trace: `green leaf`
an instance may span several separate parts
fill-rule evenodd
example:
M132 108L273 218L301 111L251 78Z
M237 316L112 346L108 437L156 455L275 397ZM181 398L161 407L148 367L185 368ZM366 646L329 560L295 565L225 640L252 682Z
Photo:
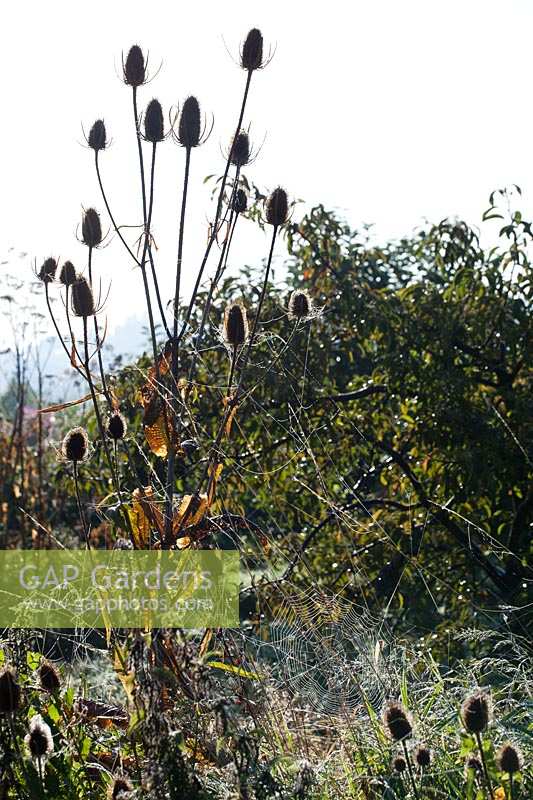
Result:
M28 667L33 671L37 669L43 656L39 653L28 650L26 658Z
M216 669L220 669L242 677L254 680L261 680L261 676L257 673L247 671L240 667L223 663L219 661L212 661L208 662L208 666Z

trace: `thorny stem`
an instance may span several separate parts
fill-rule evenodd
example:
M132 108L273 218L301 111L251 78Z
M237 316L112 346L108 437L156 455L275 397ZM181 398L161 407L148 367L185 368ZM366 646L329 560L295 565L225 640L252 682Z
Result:
M403 748L409 776L411 784L413 791L414 797L418 800L419 796L417 790L413 774L411 762L406 742L403 738L402 743Z
M118 480L110 454L104 428L93 382L89 366L89 353L88 340L87 317L83 317L84 348L85 360L85 367L87 374L87 378L99 431L105 455L111 474L112 479L117 496L120 509L121 509L128 531L132 535L131 521L127 512L123 506Z
M72 363L72 355L65 344L61 333L58 326L54 315L51 306L49 295L48 283L45 281L45 296L48 310L59 340L68 358L70 363ZM82 370L77 366L73 365L77 372L86 380L86 377ZM68 296L67 298L67 307L68 305Z
M245 371L249 358L251 349L254 343L256 332L266 293L271 266L275 242L278 230L278 226L274 226L262 289L248 344L241 368L236 390L228 404L214 442L211 448L205 469L200 480L195 493L197 497L206 478L209 474L218 454L218 449L228 421L232 412L233 408L238 402ZM186 522L193 504L190 503L174 535L177 536Z
M229 228L229 234L224 240L219 261L215 275L211 283L204 307L200 324L196 337L194 353L192 358L187 381L189 385L192 382L199 354L200 347L205 327L211 306L213 296L219 281L226 267L229 253L239 215L234 212L232 202L234 196L238 185L238 176L239 170L237 169L234 186L230 200L231 210L228 224Z
M124 238L117 224L113 215L103 186L98 159L99 151L95 151L95 165L97 177L102 198L114 229L120 240L135 263L140 267L140 262L131 249Z
M95 337L98 360L100 376L102 381L102 389L110 408L111 408L111 400L105 376L102 359L101 346L98 323L96 315L93 316L94 322ZM93 288L92 271L92 252L93 248L89 246L88 263L89 280L91 288Z
M178 394L178 341L177 337L179 316L179 303L185 220L190 166L191 148L186 148L186 154L179 228L175 291L173 313L173 329L171 363L171 405L174 421L177 417ZM168 458L166 495L165 536L169 542L172 529L172 507L174 487L175 465L175 453L174 442L168 437Z
M490 800L493 800L493 793L491 781L486 762L485 755L483 750L481 737L479 732L476 732L475 735L478 748L483 768L483 771L487 787Z
M170 338L170 332L167 324L160 294L155 265L152 252L151 241L151 225L154 196L154 187L155 165L156 149L157 143L153 142L150 176L150 190L148 216L145 234L145 246L143 256L142 263L145 264L147 250L150 263L152 277L156 294L156 297L162 322L168 337Z
M236 130L230 148L227 159L217 203L217 207L212 229L204 255L196 280L192 295L187 309L182 327L179 334L179 340L181 341L187 328L205 267L213 244L216 240L222 207L225 188L231 160L233 142L238 134L241 128L252 76L252 71L249 71L247 77L243 98Z
M73 473L76 497L78 507L78 511L82 525L83 532L87 549L90 549L89 537L89 533L88 528L82 506L79 488L78 475L78 468L77 463L75 460L73 463Z
M143 210L144 234L145 238L143 256L139 264L141 270L147 306L154 361L154 364L157 370L157 345L150 293L146 272L145 262L147 243L149 236L146 195L144 163L139 126L137 103L137 87L133 87L132 93L133 97L133 106L134 122L138 148L142 200Z

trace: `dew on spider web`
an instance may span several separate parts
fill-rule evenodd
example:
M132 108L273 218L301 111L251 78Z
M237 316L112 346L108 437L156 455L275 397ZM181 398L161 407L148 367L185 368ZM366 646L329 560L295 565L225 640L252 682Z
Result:
M263 660L271 664L270 679L276 688L288 691L314 710L331 714L337 714L348 711L367 716L369 705L378 712L385 699L397 690L398 667L402 657L400 649L393 646L384 621L356 604L332 594L309 588L303 591L293 590L283 600L268 628L268 640L259 645L255 641L259 663Z

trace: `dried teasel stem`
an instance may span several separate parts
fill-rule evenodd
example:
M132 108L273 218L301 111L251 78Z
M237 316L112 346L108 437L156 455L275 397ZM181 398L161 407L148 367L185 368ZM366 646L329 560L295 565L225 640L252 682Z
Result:
M178 371L179 352L178 329L179 299L185 223L191 152L191 146L186 146L186 153L179 227L178 240L178 248L173 316L173 330L171 360L171 369L173 401L171 401L175 418L177 413ZM166 490L165 533L168 542L172 534L172 512L175 470L175 447L170 443L168 456Z
M218 197L216 210L211 232L197 276L191 297L178 338L182 339L187 329L203 274L212 247L217 237L221 218L223 203L227 180L231 162L231 147L226 162ZM232 141L237 137L241 129L252 77L254 69L248 69L245 87L240 109L238 120L233 139Z
M109 450L107 439L93 381L90 370L90 361L88 335L87 317L83 316L83 323L84 355L84 365L87 375L87 380L95 413L98 428L106 460L108 464L112 478L120 509L128 531L133 538L131 522L129 515L123 505L118 475Z
M100 375L102 383L102 389L110 408L111 406L111 397L108 388L103 365L102 352L102 348L97 317L96 314L93 316L97 356ZM89 246L88 259L88 265L89 281L91 288L93 288L92 271L92 260L93 246Z

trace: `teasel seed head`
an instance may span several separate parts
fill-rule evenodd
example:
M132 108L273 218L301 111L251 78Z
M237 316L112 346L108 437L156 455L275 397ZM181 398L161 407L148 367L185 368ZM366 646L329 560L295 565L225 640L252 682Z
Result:
M75 427L66 434L62 442L61 449L61 453L64 459L68 461L77 463L87 459L89 448L89 441L87 433L85 429L81 427Z
M104 121L98 118L91 127L87 141L90 148L97 152L106 148L107 143L106 130Z
M232 205L233 209L236 214L245 213L247 209L247 197L246 192L242 189L238 189L235 193L232 201Z
M41 715L37 714L30 720L30 731L25 738L25 743L32 757L36 761L41 761L46 760L50 757L54 750L54 745L51 730L48 724L42 719Z
M38 277L42 282L47 283L53 282L55 278L57 267L57 262L55 258L49 257L43 263L38 273Z
M94 298L92 290L86 279L79 276L73 285L72 283L71 292L72 308L73 312L76 316L86 318L94 315L96 311L94 302Z
M232 303L225 310L223 325L223 337L226 343L234 348L238 347L244 343L248 337L248 323L246 309L239 303Z
M503 745L498 752L497 757L497 764L500 771L505 772L511 775L522 770L523 764L523 757L519 748L515 745L509 742Z
M102 231L100 217L97 211L93 208L89 208L84 213L82 223L82 237L84 244L92 248L96 247L102 242Z
M477 775L481 775L483 769L481 761L478 757L473 755L469 755L465 760L464 767L464 771L465 779L468 779L470 769Z
M110 800L129 800L132 790L132 785L125 777L115 777L111 785L110 784L108 795Z
M259 29L254 28L249 31L242 47L241 56L241 64L242 68L248 71L252 71L259 69L263 66L263 37Z
M133 45L130 49L123 65L123 73L124 81L128 86L137 87L143 85L146 79L146 69L144 57L141 48L137 45Z
M190 149L198 146L201 139L201 113L199 103L196 97L190 95L184 102L179 119L177 139L183 147Z
M399 773L403 773L407 769L407 765L406 761L404 757L398 754L393 760L392 764L395 771Z
M164 130L163 111L160 102L156 99L152 99L148 105L144 117L144 128L146 140L155 143L163 141L165 135Z
M110 438L116 441L124 439L127 432L127 424L123 415L119 412L115 411L108 418L106 426L106 432L109 437Z
M11 667L5 667L0 673L0 714L13 713L19 709L21 701L21 689L16 679L16 675L14 671Z
M308 293L304 290L295 290L291 295L289 302L289 316L293 319L303 320L307 319L313 310L312 301Z
M492 713L491 700L490 696L487 692L480 690L467 698L462 704L461 715L466 730L471 733L480 733L486 729L490 721Z
M77 278L77 274L74 266L71 261L66 261L63 265L60 272L59 279L64 286L69 287L76 282Z
M390 738L396 741L401 741L411 736L413 728L410 715L400 702L391 701L385 707L383 714L383 720L384 726Z
M46 691L51 693L59 690L61 683L59 674L55 666L47 660L42 660L38 670L38 674L41 688Z
M240 168L246 165L250 159L250 145L249 136L246 131L240 131L234 138L231 146L230 157L231 163Z
M425 744L420 744L415 748L414 753L414 758L416 763L419 767L424 768L429 767L431 763L431 751Z
M288 218L288 199L286 191L282 188L278 186L267 199L266 208L266 219L268 223L276 227L280 227L286 223Z

